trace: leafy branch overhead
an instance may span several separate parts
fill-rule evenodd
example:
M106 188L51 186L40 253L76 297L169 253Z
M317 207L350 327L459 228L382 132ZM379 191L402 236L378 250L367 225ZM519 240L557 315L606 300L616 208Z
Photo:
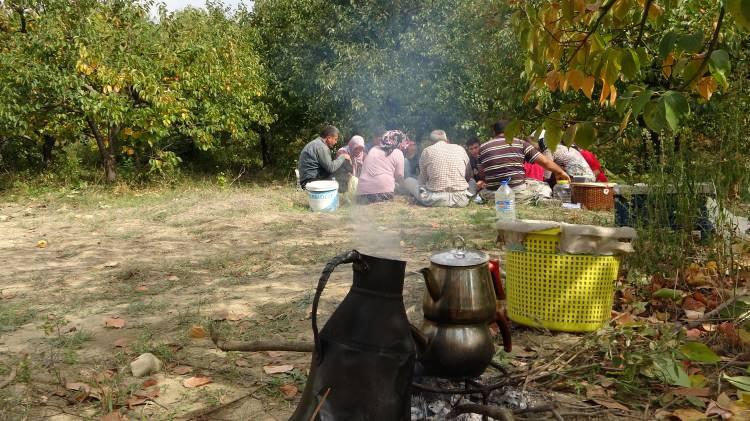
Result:
M731 89L727 77L731 68L730 45L741 31L750 30L750 0L725 0L720 2L705 0L522 0L517 2L513 22L522 47L527 53L524 75L531 83L525 99L540 101L537 110L552 109L552 113L542 113L545 119L540 128L546 130L548 143L553 147L562 139L574 141L585 147L605 133L620 134L631 124L644 125L654 132L665 130L677 131L691 112L691 106L709 101L716 92L725 92Z

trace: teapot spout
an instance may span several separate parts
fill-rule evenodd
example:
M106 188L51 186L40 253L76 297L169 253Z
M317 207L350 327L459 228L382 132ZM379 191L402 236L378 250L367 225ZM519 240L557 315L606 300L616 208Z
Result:
M429 268L422 268L419 272L423 275L425 282L427 290L429 294L433 301L437 301L441 298L442 294L442 289L435 278L432 272Z

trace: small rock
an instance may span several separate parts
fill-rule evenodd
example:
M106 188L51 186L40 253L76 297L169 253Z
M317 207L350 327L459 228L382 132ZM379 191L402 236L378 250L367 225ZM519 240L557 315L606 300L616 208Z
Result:
M140 355L137 359L130 363L131 370L132 374L136 377L142 377L160 371L162 367L162 363L157 357L150 353L145 353Z

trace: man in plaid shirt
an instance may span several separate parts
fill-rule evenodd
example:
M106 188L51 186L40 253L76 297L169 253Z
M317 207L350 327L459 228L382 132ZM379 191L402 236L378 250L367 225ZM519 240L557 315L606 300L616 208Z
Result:
M442 130L435 130L430 135L430 140L433 144L422 151L419 163L420 172L418 180L411 178L404 180L404 187L416 200L421 205L431 207L464 207L468 205L470 199L476 192L476 185L472 178L473 174L469 158L464 148L459 145L449 143L446 133Z

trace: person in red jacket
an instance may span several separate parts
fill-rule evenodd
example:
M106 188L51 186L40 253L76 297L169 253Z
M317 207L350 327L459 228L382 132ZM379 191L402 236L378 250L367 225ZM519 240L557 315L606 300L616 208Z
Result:
M581 154L590 167L596 178L596 182L608 182L608 179L601 166L600 162L594 154L590 151L581 148L576 145L573 145Z

